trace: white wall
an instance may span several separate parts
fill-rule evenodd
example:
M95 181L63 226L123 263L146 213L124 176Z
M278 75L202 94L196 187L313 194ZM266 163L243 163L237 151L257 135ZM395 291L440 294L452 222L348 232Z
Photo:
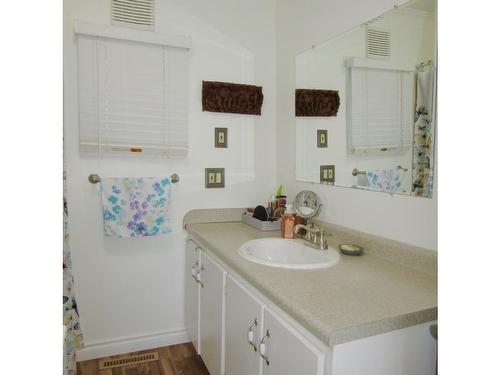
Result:
M74 19L101 24L110 24L110 1L96 0L64 0L64 123L68 184L70 243L72 253L76 293L86 347L112 341L184 330L183 293L184 234L181 225L183 214L193 208L230 207L252 206L266 201L276 186L275 127L276 106L274 2L263 0L252 1L216 0L208 2L200 0L157 0L157 32L190 35L194 39L191 59L190 140L189 158L182 160L146 160L81 158L78 151L77 50L73 29ZM91 173L98 173L102 176L167 176L176 171L182 180L173 189L171 213L173 233L164 237L137 239L118 239L105 237L102 228L102 217L98 187L89 183L86 177ZM202 79L252 83L263 85L264 103L261 117L219 114L201 112L201 83ZM204 189L204 167L226 167L226 189ZM214 126L227 126L229 130L229 149L213 149Z
M280 150L277 155L278 171L278 180L286 185L289 196L293 196L302 189L309 189L318 193L324 205L319 219L362 231L434 250L437 246L437 188L432 199L356 190L345 188L299 182L295 182L295 131L294 102L295 76L295 56L313 45L317 45L389 10L394 6L394 0L379 0L375 2L367 0L339 0L335 1L321 0L311 0L306 3L299 0L277 0L277 122ZM398 4L405 1L397 0Z

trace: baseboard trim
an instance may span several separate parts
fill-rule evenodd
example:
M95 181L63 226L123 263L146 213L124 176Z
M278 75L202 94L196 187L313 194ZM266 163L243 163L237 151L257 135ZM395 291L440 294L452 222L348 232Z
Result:
M128 338L92 344L84 347L76 352L76 361L82 361L89 360L108 356L122 354L136 351L152 349L158 347L185 343L190 341L190 340L185 329L180 329L143 336Z

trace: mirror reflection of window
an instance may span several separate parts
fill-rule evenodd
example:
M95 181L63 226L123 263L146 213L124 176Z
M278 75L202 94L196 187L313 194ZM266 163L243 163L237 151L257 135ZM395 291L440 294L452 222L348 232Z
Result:
M296 117L296 180L321 184L322 175L318 173L320 166L335 165L335 185L390 193L427 197L432 197L434 174L435 92L436 51L436 0L414 0L403 5L296 56L296 89L338 90L340 105L337 115L332 117ZM320 146L323 141L321 130L328 132L327 147Z

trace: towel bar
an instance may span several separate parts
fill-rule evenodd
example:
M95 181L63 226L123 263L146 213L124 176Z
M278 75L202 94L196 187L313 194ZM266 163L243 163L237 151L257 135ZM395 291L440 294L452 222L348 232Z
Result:
M364 174L368 173L365 171L361 171L356 168L355 167L352 171L352 175L355 176L357 176L359 174ZM396 167L396 169L401 169L406 172L408 169L403 167L399 165L399 166Z
M96 184L102 181L99 175L97 174L90 174L88 177L88 181L93 184ZM175 173L170 176L171 183L178 183L180 179L178 174L176 173Z
M353 177L354 176L357 176L359 174L366 174L366 171L361 171L356 168L354 168L352 172Z

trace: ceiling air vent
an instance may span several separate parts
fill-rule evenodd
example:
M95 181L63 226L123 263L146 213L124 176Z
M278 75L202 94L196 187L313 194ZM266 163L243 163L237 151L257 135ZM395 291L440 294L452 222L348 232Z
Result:
M391 52L391 35L389 31L367 27L367 58L390 58Z
M114 25L134 27L151 30L154 28L154 0L112 0L112 22Z

